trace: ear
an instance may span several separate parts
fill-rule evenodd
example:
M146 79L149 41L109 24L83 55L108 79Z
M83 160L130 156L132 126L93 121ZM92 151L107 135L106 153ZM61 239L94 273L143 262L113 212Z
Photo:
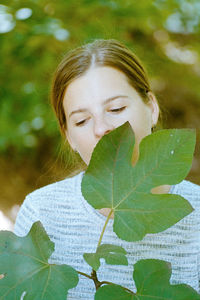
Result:
M150 91L147 93L149 98L149 102L146 104L150 107L152 114L152 127L157 124L157 123L159 116L159 106L156 98L154 94Z
M68 132L66 128L65 133L65 135L68 142L72 149L75 151L75 147Z

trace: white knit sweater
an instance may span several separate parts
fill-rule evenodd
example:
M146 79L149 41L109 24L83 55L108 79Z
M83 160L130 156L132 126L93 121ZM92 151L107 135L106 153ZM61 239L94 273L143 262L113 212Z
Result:
M84 172L81 173L71 178L67 178L61 181L50 184L34 191L26 196L17 217L14 232L19 236L23 236L27 234L30 229L33 222L40 220L48 234L50 238L55 244L55 250L49 259L49 263L63 264L67 264L79 271L89 274L91 273L91 267L83 260L83 253L88 252L95 252L99 237L106 219L107 218L93 208L83 197L81 191L81 182ZM112 229L113 219L110 219L103 237L102 243L109 243L122 246L127 252L129 266L109 265L105 264L104 260L101 260L102 264L97 273L100 281L105 280L124 286L134 291L136 291L132 278L133 270L133 266L138 260L151 258L160 259L171 262L172 268L172 275L170 281L172 284L185 283L189 285L200 292L199 279L200 281L200 186L188 181L184 180L176 185L172 185L169 193L174 194L179 194L189 201L194 208L193 212L171 227L164 231L156 234L147 234L142 241L134 242L127 242L119 239ZM69 290L67 299L83 299L87 300L94 299L95 289L93 281L81 275L80 274L78 286L73 289Z

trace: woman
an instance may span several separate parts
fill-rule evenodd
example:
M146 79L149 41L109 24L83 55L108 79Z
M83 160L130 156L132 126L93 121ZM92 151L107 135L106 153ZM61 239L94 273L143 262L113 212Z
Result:
M147 75L140 61L128 48L118 41L112 40L97 40L68 52L56 70L52 85L52 104L59 122L61 133L74 151L78 152L84 164L81 172L74 176L38 189L27 196L18 215L15 226L15 233L20 236L27 235L33 222L40 220L51 239L55 244L55 250L50 259L49 263L68 264L77 270L89 274L91 273L91 269L83 259L83 252L95 252L99 237L110 209L96 210L88 204L81 194L81 182L85 168L89 163L93 149L101 137L128 121L134 131L136 140L131 163L136 164L139 154L139 143L145 136L149 135L159 122L159 106L157 100L150 87ZM170 228L160 233L146 235L142 241L130 243L119 239L112 229L113 219L109 220L102 242L121 246L126 249L129 266L106 265L103 261L98 272L98 279L112 282L126 287L134 291L135 289L132 279L133 265L137 260L145 258L156 258L171 262L172 266L171 283L187 283L199 292L199 244L200 214L199 210L200 202L200 187L194 183L184 180L180 183L172 186L166 185L154 188L152 193L170 193L179 194L188 200L195 209L192 213ZM68 299L93 299L95 291L94 283L86 277L80 275L78 286L69 291Z

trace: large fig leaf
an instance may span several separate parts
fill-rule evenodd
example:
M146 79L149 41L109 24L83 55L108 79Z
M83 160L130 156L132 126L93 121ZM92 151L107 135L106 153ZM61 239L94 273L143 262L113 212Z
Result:
M39 221L34 223L28 235L24 237L19 237L8 231L0 231L0 274L4 274L4 278L0 280L0 299L7 300L20 299L21 295L25 294L24 299L30 300L34 299L43 300L65 300L68 290L74 287L78 284L78 274L72 267L65 265L54 265L48 264L48 259L54 250L54 243L51 242L40 222Z
M200 300L200 295L193 289L188 285L184 284L170 285L169 281L171 274L171 264L161 260L148 259L138 261L134 266L133 278L134 278L137 290L136 294L130 292L126 290L122 287L118 285L108 285L104 286L97 290L95 296L95 300L120 300L124 299L129 300L190 300Z
M128 265L128 261L125 255L126 253L125 249L120 246L108 244L101 244L97 249L96 253L84 253L83 258L84 256L85 261L96 271L99 269L100 265L100 258L104 258L107 264L116 265Z
M134 168L131 163L132 154L135 141L134 137L134 133L128 122L127 122L101 138L93 151L90 163L83 177L82 184L82 193L86 200L96 209L109 208L113 210L114 214L114 222L113 229L119 238L129 241L135 241L140 240L148 233L155 233L160 232L175 224L185 216L194 210L187 200L179 195L171 194L152 194L151 189L164 184L169 185L177 184L185 178L189 171L191 166L195 144L195 131L192 129L164 129L147 136L141 141L139 148L139 158Z

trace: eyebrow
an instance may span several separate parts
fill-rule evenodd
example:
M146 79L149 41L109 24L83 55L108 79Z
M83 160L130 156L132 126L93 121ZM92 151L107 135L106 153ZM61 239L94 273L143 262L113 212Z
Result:
M124 95L116 95L118 96L114 96L107 99L103 102L103 106L104 105L118 98L129 98L128 96ZM74 114L77 113L79 113L87 111L87 109L83 108L84 109L79 109L75 110L70 113L69 118Z

